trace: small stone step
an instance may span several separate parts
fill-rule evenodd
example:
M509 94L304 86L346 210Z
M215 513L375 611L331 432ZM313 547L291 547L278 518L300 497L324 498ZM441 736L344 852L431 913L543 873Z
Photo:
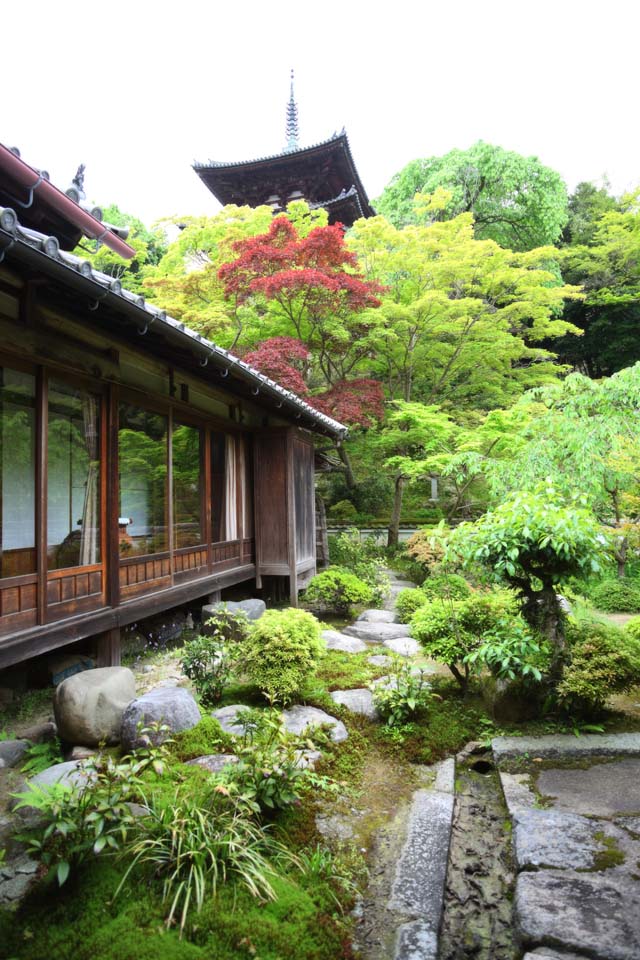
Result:
M361 613L357 619L357 622L382 623L392 623L396 622L396 615L393 611L381 609L367 609Z
M387 640L410 636L410 629L408 625L402 624L357 622L345 628L343 632L348 635L355 637L369 643L382 643Z
M373 702L373 696L371 691L367 688L358 688L349 690L335 691L330 694L333 701L345 707L351 712L363 715L371 719L377 718L377 712Z
M341 652L350 653L354 654L364 652L367 648L366 644L361 640L348 636L343 633L332 630L323 630L322 637L326 643L327 650L335 650Z
M384 646L389 649L394 653L400 656L408 657L417 655L420 651L420 646L417 640L410 637L399 638L384 640Z
M311 729L325 724L331 726L331 739L335 742L342 742L348 738L348 733L345 726L341 721L322 710L310 706L296 705L284 711L283 716L285 728L292 733L300 735Z

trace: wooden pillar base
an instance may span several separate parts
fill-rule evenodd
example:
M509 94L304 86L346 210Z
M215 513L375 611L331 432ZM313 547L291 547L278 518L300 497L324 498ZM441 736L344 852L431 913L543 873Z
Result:
M216 603L221 601L221 590L216 590L209 593L208 598L208 603L211 604Z
M101 634L96 638L97 666L100 667L119 666L121 663L121 653L120 628L114 628Z

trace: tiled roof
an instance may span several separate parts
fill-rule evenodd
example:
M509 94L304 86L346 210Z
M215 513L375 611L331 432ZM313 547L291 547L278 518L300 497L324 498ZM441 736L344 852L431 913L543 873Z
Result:
M250 386L254 394L262 393L275 403L276 409L285 408L283 415L311 421L316 427L338 438L346 436L347 427L322 413L300 398L223 348L216 345L154 305L146 302L144 298L123 288L119 280L94 269L89 261L62 250L56 238L43 235L20 225L16 214L12 209L0 207L0 261L9 253L24 257L28 251L35 252L44 271L53 266L65 270L67 281L81 277L95 285L95 305L103 301L122 306L139 313L142 334L153 324L158 324L166 333L192 348L203 368L211 361L221 370L225 378L231 371Z
M276 154L262 156L248 160L238 161L219 161L209 160L205 162L194 161L193 165L193 170L200 170L212 168L217 168L236 167L280 159L288 159L299 154L303 154L327 145L331 144L344 138L348 146L348 141L344 127L339 134L335 133L329 138L306 147L293 150L289 150Z

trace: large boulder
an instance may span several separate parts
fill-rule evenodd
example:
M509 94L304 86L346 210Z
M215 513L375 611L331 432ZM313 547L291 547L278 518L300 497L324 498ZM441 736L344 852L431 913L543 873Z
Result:
M118 743L124 708L136 695L134 674L125 667L105 667L74 674L58 685L54 695L54 710L59 736L70 743L92 747L104 742L111 744Z
M364 641L346 635L337 631L331 630L323 630L322 637L325 641L327 650L335 650L340 652L353 653L360 653L365 651L367 647Z
M301 705L295 705L283 712L283 719L285 727L289 732L298 735L304 735L307 731L311 732L313 728L325 725L330 726L330 739L335 742L342 742L348 738L348 733L345 726L341 721L318 708Z
M183 687L163 687L154 689L130 702L124 711L121 728L121 742L124 749L130 751L145 745L146 741L141 735L140 731L154 724L164 725L168 730L162 732L158 731L150 738L156 745L173 734L194 727L201 719L200 711L192 694Z
M10 740L0 741L0 768L5 767L14 767L21 761L29 749L30 745L29 741L25 739L8 739Z

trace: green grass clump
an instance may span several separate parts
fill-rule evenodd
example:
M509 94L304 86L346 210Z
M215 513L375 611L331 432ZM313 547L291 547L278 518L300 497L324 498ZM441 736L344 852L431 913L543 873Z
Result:
M640 612L640 582L629 578L622 579L616 578L602 581L592 588L590 592L590 599L597 608L609 612Z
M179 760L184 761L211 754L217 753L232 752L234 744L233 738L223 730L218 721L213 717L205 716L193 728L176 733L173 737L174 742L171 746L171 753Z

